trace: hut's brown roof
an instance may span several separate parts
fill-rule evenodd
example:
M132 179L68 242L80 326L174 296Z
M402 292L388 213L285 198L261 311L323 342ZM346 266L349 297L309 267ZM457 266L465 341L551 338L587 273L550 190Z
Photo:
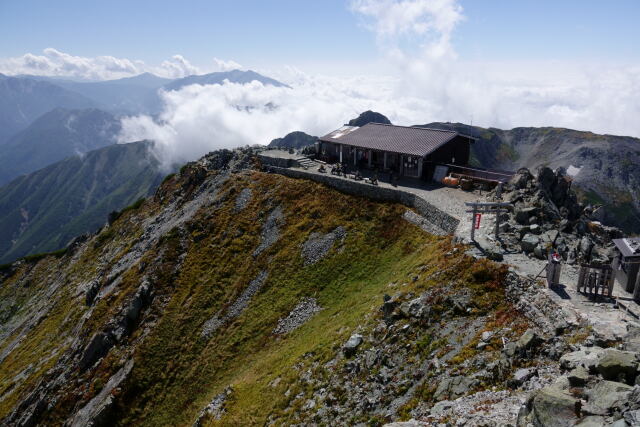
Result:
M373 123L369 123L361 127L357 128L346 126L321 137L320 141L343 144L356 147L423 157L434 151L460 134L454 131L415 127L408 127Z

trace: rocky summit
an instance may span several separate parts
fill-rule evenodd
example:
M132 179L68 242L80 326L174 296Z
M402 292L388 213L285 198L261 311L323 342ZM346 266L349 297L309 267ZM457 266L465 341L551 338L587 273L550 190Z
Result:
M521 168L507 185L502 186L500 190L495 189L487 196L491 200L503 200L511 204L513 208L502 214L500 229L503 246L509 251L520 251L542 260L546 260L552 247L570 265L580 262L594 262L607 263L614 255L613 239L623 237L623 232L618 228L606 225L601 222L606 208L602 206L585 205L579 202L576 194L571 187L572 181L561 168L554 171L547 167L537 169L535 176L527 168Z
M265 172L253 150L215 151L166 178L151 198L110 216L100 231L77 240L64 251L27 258L0 267L0 417L4 426L89 425L316 425L475 426L638 425L640 408L636 322L628 322L629 338L612 340L593 330L587 317L571 317L534 279L520 276L506 265L468 254L467 247L450 236L431 235L409 219L420 215L405 206L346 195L321 184ZM545 172L536 179L523 170L505 196L513 200L516 208L508 222L514 245L528 245L534 253L540 245L532 239L549 233L542 218L555 215L568 226L557 238L579 232L584 214L562 190L562 177ZM578 249L567 246L566 257Z

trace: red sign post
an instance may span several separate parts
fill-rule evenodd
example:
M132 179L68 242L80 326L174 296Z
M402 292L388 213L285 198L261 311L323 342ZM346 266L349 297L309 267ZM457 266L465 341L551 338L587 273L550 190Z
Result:
M481 218L482 215L480 213L476 213L478 214L475 214L474 223L474 227L475 229L479 229L480 228Z

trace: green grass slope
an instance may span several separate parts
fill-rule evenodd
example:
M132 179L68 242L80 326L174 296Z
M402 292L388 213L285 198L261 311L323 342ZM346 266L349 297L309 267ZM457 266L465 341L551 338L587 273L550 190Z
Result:
M72 239L81 234L94 231L105 223L107 214L111 211L120 209L149 194L158 184L161 178L157 162L148 152L148 143L139 143L115 145L92 151L83 156L71 157L28 175L16 179L0 189L0 262L8 262L28 254L55 250L63 247Z
M18 410L27 413L25 401L29 395L45 396L48 403L33 420L61 425L108 385L109 378L130 360L134 361L132 373L110 394L114 401L103 421L111 425L191 425L211 399L230 385L234 390L221 419L203 419L205 425L263 425L273 419L280 426L302 421L293 398L304 390L295 367L312 362L323 363L332 359L355 329L369 330L380 321L382 296L400 290L408 295L430 289L441 296L462 291L472 293L475 306L468 318L512 326L515 332L526 326L505 300L501 280L505 270L490 262L479 262L454 249L449 239L429 235L403 219L404 206L377 203L342 194L319 184L248 170L232 174L228 180L219 179L215 192L207 193L215 181L226 172L191 164L164 182L153 198L124 212L112 225L66 255L17 264L0 270L0 360L0 419ZM133 327L87 370L80 370L77 363L92 337L115 324L123 307L127 307L142 282L152 285L154 300L142 310ZM347 230L343 243L336 243L324 258L315 264L305 264L300 249L312 233L326 233L340 226ZM295 331L284 335L273 334L274 327L304 297L315 297L323 309ZM207 336L202 334L205 323L218 313L225 313L261 272L266 272L266 280L240 313ZM277 240L265 250L254 256L270 213L278 207L283 213ZM428 357L420 330L406 344L416 348L416 361ZM86 305L84 283L100 283L101 291L95 303ZM460 347L452 365L474 354L474 343ZM433 303L434 314L450 310L439 296ZM427 384L406 409L431 395ZM252 189L247 205L239 208L238 198L245 194ZM156 241L152 239L157 230L164 230ZM179 215L192 215L181 223ZM335 367L338 376L343 366Z

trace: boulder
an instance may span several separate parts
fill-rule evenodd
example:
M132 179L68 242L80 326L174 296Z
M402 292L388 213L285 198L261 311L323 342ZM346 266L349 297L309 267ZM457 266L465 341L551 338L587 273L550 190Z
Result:
M493 337L495 333L492 331L484 331L481 336L482 341L485 342L490 342Z
M508 342L504 347L502 351L509 358L511 358L515 356L517 350L517 346L516 342Z
M582 366L590 372L595 372L595 367L598 362L599 356L605 349L598 347L582 347L580 350L564 354L560 359L560 364L561 368L566 370L573 369L579 366Z
M559 237L559 232L556 230L550 230L543 233L540 238L541 242L545 244L546 245L552 245L556 244Z
M89 343L85 348L79 363L80 370L84 371L92 366L97 360L106 355L111 348L116 343L114 337L108 332L99 332L93 335Z
M445 377L439 384L434 394L434 400L440 400L448 398L453 399L467 394L476 384L477 380L463 376L455 376L451 377Z
M529 225L529 218L535 216L537 212L537 207L523 207L525 208L516 209L514 215L516 222L522 225Z
M538 346L543 342L542 338L537 335L533 329L528 329L518 340L516 343L517 348L519 351L523 351L530 350Z
M636 410L640 410L640 385L635 384L629 398L630 408Z
M398 304L391 296L385 294L383 297L383 304L381 308L382 313L385 320L387 324L393 323L393 314Z
M73 419L69 420L66 424L72 427L109 425L112 422L111 417L114 407L115 399L113 392L127 377L133 368L133 360L128 360L124 366L111 377L97 395L92 398L85 406L76 412Z
M454 406L454 403L450 401L446 400L438 402L430 409L430 416L439 418L445 415L446 411L447 411ZM389 425L388 423L385 427Z
M578 418L579 406L579 401L569 394L556 386L552 385L541 389L535 392L529 399L525 407L522 408L518 416L517 422L517 426L527 426L527 425L556 427L571 426L575 425Z
M606 420L604 417L600 416L586 416L582 421L577 424L576 423L576 427L603 427L601 426L607 425Z
M409 301L405 302L401 304L399 308L401 312L405 317L412 318L420 318L425 317L429 314L429 309L426 305L424 299L419 297Z
M346 357L352 356L356 351L358 347L362 344L363 340L362 335L358 334L353 334L345 344L343 347L343 352Z
M537 374L537 370L532 368L521 368L516 371L511 379L510 378L509 384L512 388L516 388L522 385L527 381Z
M516 189L523 189L527 188L528 182L532 180L533 176L529 170L525 168L520 168L517 172L513 177L509 183Z
M547 252L546 248L542 244L538 244L534 249L534 254L538 259L545 260L547 259Z
M604 350L598 359L595 368L605 379L616 381L621 379L632 384L636 377L637 373L638 364L635 353L628 351L623 351L610 348Z
M593 387L586 391L588 398L588 404L584 407L585 412L596 415L607 415L618 409L623 408L625 404L629 399L632 389L632 387L622 383L604 380L597 382Z
M583 236L581 240L579 245L579 249L580 253L584 256L589 256L593 248L594 244L587 236Z
M537 178L540 189L545 191L549 194L552 194L553 189L556 184L556 175L550 168L546 167L540 167L537 172Z
M624 420L631 426L636 426L640 425L640 410L632 410L634 411L629 411L624 414Z
M610 424L611 426L612 427L628 427L628 425L624 419L619 419ZM632 426L634 426L633 423Z
M582 366L578 366L569 372L567 377L571 386L576 387L581 387L585 385L589 377L589 373L586 368Z
M94 301L96 296L97 296L101 286L100 282L97 280L92 280L87 287L87 289L85 297L85 302L87 306L88 306L92 305Z
M522 239L520 243L521 248L523 252L528 253L534 251L534 250L539 243L539 239L536 235L530 234L526 234Z

